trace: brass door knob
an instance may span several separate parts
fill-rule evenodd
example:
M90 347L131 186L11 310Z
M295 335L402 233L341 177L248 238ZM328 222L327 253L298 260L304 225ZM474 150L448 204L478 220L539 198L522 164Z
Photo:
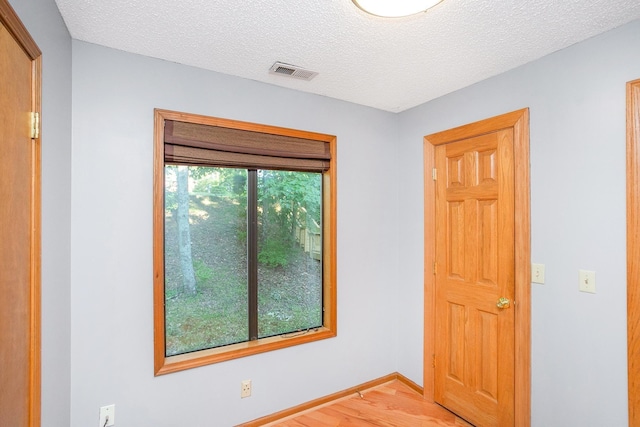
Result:
M502 297L497 301L496 305L498 308L503 309L508 308L510 305L510 301L508 298Z

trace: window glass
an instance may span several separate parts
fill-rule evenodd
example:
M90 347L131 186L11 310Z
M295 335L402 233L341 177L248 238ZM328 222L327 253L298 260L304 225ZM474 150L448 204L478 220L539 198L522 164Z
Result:
M240 169L166 165L165 170L165 305L166 357L250 340L250 312L256 312L258 338L305 331L322 326L322 205L322 173ZM255 208L257 221L256 258L251 260L248 211ZM256 173L256 201L252 204L248 199L248 173ZM257 288L257 305L249 301L249 288ZM257 270L257 280L252 280L248 272L254 263Z
M168 356L245 341L248 335L246 220L246 170L202 167L165 166L165 299L166 355Z
M307 330L322 326L322 236L321 203L322 175L318 173L260 170L257 177L258 198L258 328L259 338L276 335Z

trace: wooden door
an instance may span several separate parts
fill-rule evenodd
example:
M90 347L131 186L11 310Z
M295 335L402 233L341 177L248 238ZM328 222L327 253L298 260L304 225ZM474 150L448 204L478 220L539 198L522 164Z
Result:
M436 401L477 426L512 426L514 422L514 312L512 308L514 296L514 187L513 164L513 131L508 129L439 146L435 150L435 162L438 175L436 182L436 372L435 394ZM501 309L496 305L501 297L508 300Z
M439 402L480 426L490 425L528 427L531 421L530 390L530 230L529 129L528 108L429 135L424 137L425 201L425 260L424 396L426 400ZM499 310L496 304L502 296L510 300L510 306Z
M40 194L40 158L39 137L32 135L32 129L37 126L32 113L39 110L40 70L39 51L9 5L3 0L0 3L0 103L0 200L0 330L0 421L2 425L19 427L40 425L40 248Z

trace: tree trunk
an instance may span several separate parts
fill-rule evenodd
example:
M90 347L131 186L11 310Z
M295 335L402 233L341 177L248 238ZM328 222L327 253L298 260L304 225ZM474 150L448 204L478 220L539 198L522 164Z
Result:
M178 237L180 260L181 269L183 278L183 287L184 291L191 294L195 294L196 290L196 283L193 265L192 256L189 217L188 171L188 166L178 166L177 179L177 196L178 202L177 215Z

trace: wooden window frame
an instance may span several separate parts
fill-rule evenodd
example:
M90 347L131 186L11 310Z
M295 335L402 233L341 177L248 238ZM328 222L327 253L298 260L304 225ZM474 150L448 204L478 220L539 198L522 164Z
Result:
M337 211L336 136L303 131L172 111L156 109L154 113L154 185L153 205L154 309L154 372L156 376L261 353L333 337L337 336L336 238L337 228L336 215ZM322 141L329 143L331 155L329 170L323 173L323 294L323 327L295 336L275 336L172 356L166 356L165 334L164 217L164 128L166 120L178 121L276 135Z

